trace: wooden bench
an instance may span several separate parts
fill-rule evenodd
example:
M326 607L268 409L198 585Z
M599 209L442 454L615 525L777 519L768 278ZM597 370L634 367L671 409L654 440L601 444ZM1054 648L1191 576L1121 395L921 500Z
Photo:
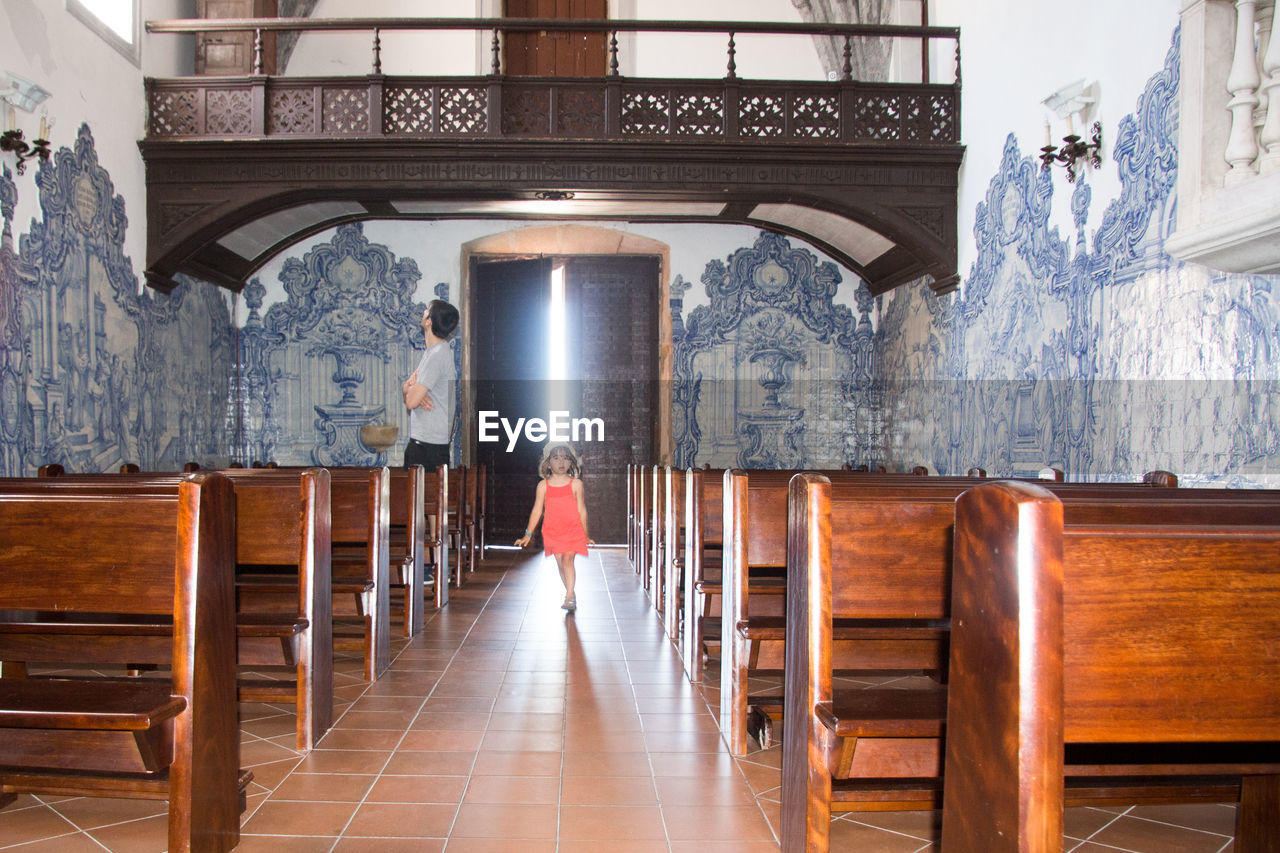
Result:
M330 469L333 606L335 648L359 651L363 659L365 681L374 682L390 664L390 584L389 559L390 471L384 467L336 467Z
M449 543L449 549L456 552L453 581L454 587L462 587L468 572L467 564L468 550L465 545L466 541L466 500L466 466L459 466L448 469L449 488L446 495L447 501L447 517L446 537ZM445 576L449 577L449 565L444 565Z
M686 674L692 683L701 683L703 677L706 646L720 642L721 583L723 536L723 470L691 468L686 471L683 623L680 646Z
M748 692L751 675L778 677L784 670L785 612L778 597L786 592L783 571L787 532L787 486L795 471L731 471L725 478L725 539L732 544L724 561L722 623L733 628L721 648L721 725L733 754L745 755L752 732L763 747L770 746L775 721L783 715L782 689ZM914 561L923 561L927 572L950 570L937 564L949 554L952 518L949 502L974 483L973 478L922 475L918 468L910 473L884 474L841 470L822 472L835 483L848 485L855 494L893 501L866 517L853 516L840 522L839 530L852 531L878 526L886 532L877 539L842 539L840 545L852 548L843 554L866 570L905 573L915 570ZM838 625L836 668L852 672L923 672L937 679L946 669L945 649L938 643L894 642L883 636L878 653L866 635L865 623L871 612L850 612L846 625ZM1151 477L1143 482L1110 485L1057 483L1055 487L1075 494L1147 492L1153 485L1172 486L1177 479ZM929 598L932 592L921 592L930 607L917 613L919 619L942 619L947 605ZM892 594L908 592L906 583Z
M245 787L253 774L239 770L239 733L235 700L234 513L232 486L224 477L205 473L180 482L140 484L131 489L51 486L52 480L0 480L0 661L63 666L131 665L144 659L169 670L165 679L74 677L0 677L0 806L14 801L18 793L168 799L168 850L227 851L237 846Z
M242 701L291 702L296 710L296 747L304 752L312 749L329 729L334 719L330 475L328 469L259 469L223 470L235 486L237 514L237 629L239 636L239 697ZM289 680L255 677L251 672L263 668L289 671Z
M813 474L801 474L791 481L785 681L786 722L783 737L783 850L825 850L831 811L937 808L941 800L941 735L946 717L947 689L835 689L835 627L839 620L869 609L899 608L899 618L950 613L950 553L945 514L938 516L935 534L917 533L906 549L917 566L910 574L874 570L873 559L860 558L870 570L863 572L855 559L858 537L872 541L872 554L888 533L904 534L903 519L889 517L859 533L857 516L870 496ZM1079 520L1203 519L1236 525L1274 516L1280 503L1274 494L1217 489L1211 499L1188 490L1154 489L1133 485L1046 484L1060 495L1070 515ZM1086 778L1073 780L1072 803L1116 803L1177 800L1221 801L1233 797L1220 783L1195 781L1162 787L1095 785ZM926 492L946 502L945 490L922 485L911 491L909 505L920 504ZM935 554L933 568L922 558L927 550ZM885 512L898 499L885 493Z
M478 557L482 562L485 558L485 551L487 544L487 501L488 489L487 466L483 464L479 464L475 466L476 472L476 496L475 500L476 518L475 522L476 536L476 545Z
M423 513L426 520L424 540L432 569L429 573L431 578L433 604L438 609L447 605L449 597L449 545L446 533L449 484L449 467L441 465L434 471L424 471Z
M650 488L649 551L646 563L646 574L644 585L649 594L651 604L659 614L663 614L665 605L664 589L666 552L667 548L665 520L667 497L667 482L664 466L655 464L648 469Z
M415 465L408 468L389 468L389 487L390 499L388 515L389 557L392 593L399 593L402 635L408 639L421 631L424 623L426 554L428 545L426 536L427 520L425 516L425 474L423 466Z
M664 498L662 520L664 546L661 572L663 595L663 619L668 638L678 644L680 640L683 621L683 599L684 540L686 517L684 506L686 498L685 471L671 466L664 466Z
M850 608L835 624L836 653L832 663L838 671L924 673L939 678L945 669L945 605L929 592L940 587L936 578L947 569L955 497L973 482L963 479L927 477L916 474L877 475L840 470L824 472L839 494L860 502L835 528L846 533L836 543L850 549L837 564L861 566L892 587L871 600L849 599ZM724 521L727 547L723 572L720 721L732 755L745 755L752 729L763 746L770 745L773 722L783 715L782 689L750 691L752 675L780 676L784 669L787 611L788 484L796 472L731 470L725 474ZM872 536L853 537L859 530L875 530Z
M996 483L969 491L957 502L951 700L948 713L943 848L958 853L1061 849L1063 827L1064 744L1164 744L1144 773L1183 773L1205 768L1179 765L1181 752L1167 744L1197 744L1213 772L1241 775L1235 851L1280 850L1280 767L1275 763L1280 732L1280 516L1275 504L1260 515L1274 526L1178 525L1165 513L1151 524L1126 524L1111 516L1073 524L1069 507L1046 490L1019 483ZM1252 743L1240 761L1240 743Z
M333 669L330 480L328 470L261 468L222 470L234 483L237 520L236 626L238 638L238 696L242 701L289 702L296 707L297 749L310 751L333 723ZM144 482L177 482L183 474L127 475L63 475L51 478L50 483L70 490L88 485L127 489ZM289 671L290 680L266 677L262 668Z

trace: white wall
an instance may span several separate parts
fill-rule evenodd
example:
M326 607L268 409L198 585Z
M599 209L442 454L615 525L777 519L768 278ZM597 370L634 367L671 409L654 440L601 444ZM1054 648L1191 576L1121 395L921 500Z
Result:
M967 150L961 174L959 201L959 270L963 279L975 258L973 232L975 206L983 199L991 175L998 170L1007 134L1015 133L1024 156L1037 153L1045 143L1044 121L1051 116L1040 101L1078 78L1099 82L1099 98L1092 118L1102 121L1103 166L1088 176L1096 194L1088 226L1095 229L1106 206L1097 201L1119 195L1119 179L1109 153L1121 118L1131 112L1153 70L1160 68L1169 49L1169 34L1178 24L1179 0L1083 0L1067 5L1040 0L935 0L930 5L931 24L962 28L962 140ZM1065 234L1072 231L1068 185L1061 167L1055 169L1054 217L1051 224L1059 224ZM1053 117L1053 139L1057 146L1067 131L1066 122Z
M396 256L415 259L422 274L416 299L424 302L434 297L434 286L441 281L450 284L451 299L457 301L461 279L461 245L475 239L527 227L544 227L546 222L460 220L456 221L413 221L374 220L363 223L363 231L369 242L387 245ZM760 231L752 226L606 222L590 222L592 226L618 229L660 241L670 246L671 280L680 274L691 286L684 298L684 316L695 307L709 303L700 278L708 262L715 260L725 261L733 251L752 245ZM261 313L286 297L279 276L286 258L303 256L311 247L331 241L335 230L327 230L290 247L269 262L255 274L267 290ZM842 278L836 299L837 303L851 305L859 279L847 269L839 267ZM247 307L239 300L235 320L242 327L248 315ZM809 249L825 260L826 256L819 250L797 238L789 238L793 245Z
M54 125L49 135L52 149L73 148L81 123L89 123L100 163L112 177L116 192L124 197L129 224L124 250L140 280L145 261L146 232L144 168L136 143L144 136L145 110L143 71L65 9L65 0L0 0L0 70L12 71L35 82L53 94L44 104ZM142 62L148 74L171 75L182 69L182 37L143 35ZM35 165L29 162L26 174L14 177L19 193L14 227L25 231L31 219L40 217ZM170 18L190 15L191 0L144 0L143 15L153 18ZM38 115L17 112L19 125L30 140L38 131ZM5 155L0 161L12 168L12 155Z

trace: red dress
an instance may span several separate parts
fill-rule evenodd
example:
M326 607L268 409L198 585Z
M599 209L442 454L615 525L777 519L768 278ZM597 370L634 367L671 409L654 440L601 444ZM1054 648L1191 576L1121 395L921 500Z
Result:
M572 482L561 486L552 486L548 481L545 490L542 532L545 555L571 553L588 556L587 538L578 509L577 499L573 493Z

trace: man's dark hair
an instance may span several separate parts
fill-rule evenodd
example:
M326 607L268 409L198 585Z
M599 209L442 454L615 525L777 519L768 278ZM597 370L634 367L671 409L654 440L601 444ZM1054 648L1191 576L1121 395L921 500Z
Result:
M459 312L453 305L441 300L432 300L428 307L428 318L431 323L432 333L438 338L446 340L452 335L459 325Z

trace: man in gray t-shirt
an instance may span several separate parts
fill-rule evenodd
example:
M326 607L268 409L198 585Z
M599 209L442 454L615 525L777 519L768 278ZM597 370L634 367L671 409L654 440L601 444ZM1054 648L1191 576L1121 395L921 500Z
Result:
M402 385L402 393L410 419L409 439L404 456L404 465L422 464L429 471L450 463L450 449L455 400L456 373L452 353L447 342L458 326L459 314L455 307L441 300L433 300L424 312L421 323L427 347L415 371Z

